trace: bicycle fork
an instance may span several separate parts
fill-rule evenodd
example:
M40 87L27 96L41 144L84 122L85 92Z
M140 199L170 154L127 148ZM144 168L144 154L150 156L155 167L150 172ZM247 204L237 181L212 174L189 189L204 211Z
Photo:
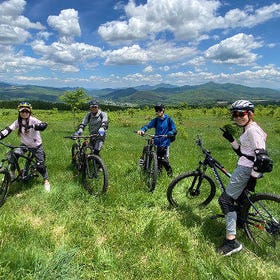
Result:
M197 176L195 176L192 182L190 188L189 186L188 192L190 195L194 197L195 196L199 196L200 194L200 189L202 182L204 173L199 169L197 171L197 174L198 172Z

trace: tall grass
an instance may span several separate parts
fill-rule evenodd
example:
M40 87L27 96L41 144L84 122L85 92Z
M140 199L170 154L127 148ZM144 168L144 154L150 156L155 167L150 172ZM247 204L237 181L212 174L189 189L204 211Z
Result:
M50 126L42 133L52 189L50 193L44 193L41 177L25 185L16 184L12 186L6 202L0 209L0 279L162 279L278 279L280 271L279 266L279 251L259 251L254 248L242 230L238 230L238 238L245 246L245 250L230 257L222 257L216 254L215 249L221 243L225 233L225 225L223 220L211 220L209 216L220 211L217 201L213 200L207 208L201 211L191 209L183 213L169 207L166 197L166 189L171 180L163 172L154 193L148 193L140 179L137 162L145 141L133 132L153 117L153 110L131 110L109 113L110 122L108 135L101 155L107 165L109 174L109 190L105 196L97 198L90 196L83 190L79 176L73 172L70 163L71 140L62 138L74 132L72 115L68 112L46 111L34 111L37 117L48 122ZM195 168L201 155L195 144L196 135L200 134L205 145L229 171L234 170L236 158L229 145L222 137L218 128L230 122L225 109L183 109L168 112L173 116L179 131L178 137L171 147L170 160L176 175ZM280 129L278 116L269 116L263 110L261 116L256 119L264 128L268 135L267 145L275 164L274 171L258 181L257 191L279 192L279 159ZM11 111L1 118L0 127L5 127L16 118L16 114ZM15 144L19 142L15 132L3 141ZM5 149L0 146L0 155L4 156ZM78 116L81 120L85 112L80 112Z

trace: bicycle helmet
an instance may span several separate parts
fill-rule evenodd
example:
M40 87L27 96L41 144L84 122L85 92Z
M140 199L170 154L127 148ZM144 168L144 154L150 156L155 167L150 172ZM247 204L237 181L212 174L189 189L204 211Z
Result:
M232 105L231 104L230 111L249 111L254 112L254 106L250 101L246 100L239 100L235 101Z
M90 108L91 106L95 106L99 107L99 103L95 100L91 100L89 103Z
M161 110L159 111L163 111L165 108L165 106L161 103L157 103L154 107L155 110L157 111Z
M20 102L18 106L18 111L21 112L23 110L28 110L30 113L32 110L32 105L30 103L26 102Z

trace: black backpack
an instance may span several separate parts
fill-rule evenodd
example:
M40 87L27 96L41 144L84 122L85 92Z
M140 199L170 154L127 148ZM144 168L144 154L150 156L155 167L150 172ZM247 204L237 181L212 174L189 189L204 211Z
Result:
M169 136L170 142L174 142L176 139L177 134L177 130L175 130L174 134ZM171 130L171 121L169 115L168 117L168 122L169 130ZM155 129L157 126L158 118L155 118Z

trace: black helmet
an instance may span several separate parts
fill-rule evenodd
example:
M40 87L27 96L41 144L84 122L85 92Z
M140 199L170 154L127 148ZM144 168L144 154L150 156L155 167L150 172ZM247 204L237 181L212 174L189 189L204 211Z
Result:
M158 110L162 111L166 108L165 107L162 103L157 103L154 107L155 111L160 111Z
M230 110L233 111L250 111L254 112L254 106L250 101L246 100L238 100L236 101L231 105Z
M99 103L95 100L91 100L89 103L89 106L95 106L99 107Z

